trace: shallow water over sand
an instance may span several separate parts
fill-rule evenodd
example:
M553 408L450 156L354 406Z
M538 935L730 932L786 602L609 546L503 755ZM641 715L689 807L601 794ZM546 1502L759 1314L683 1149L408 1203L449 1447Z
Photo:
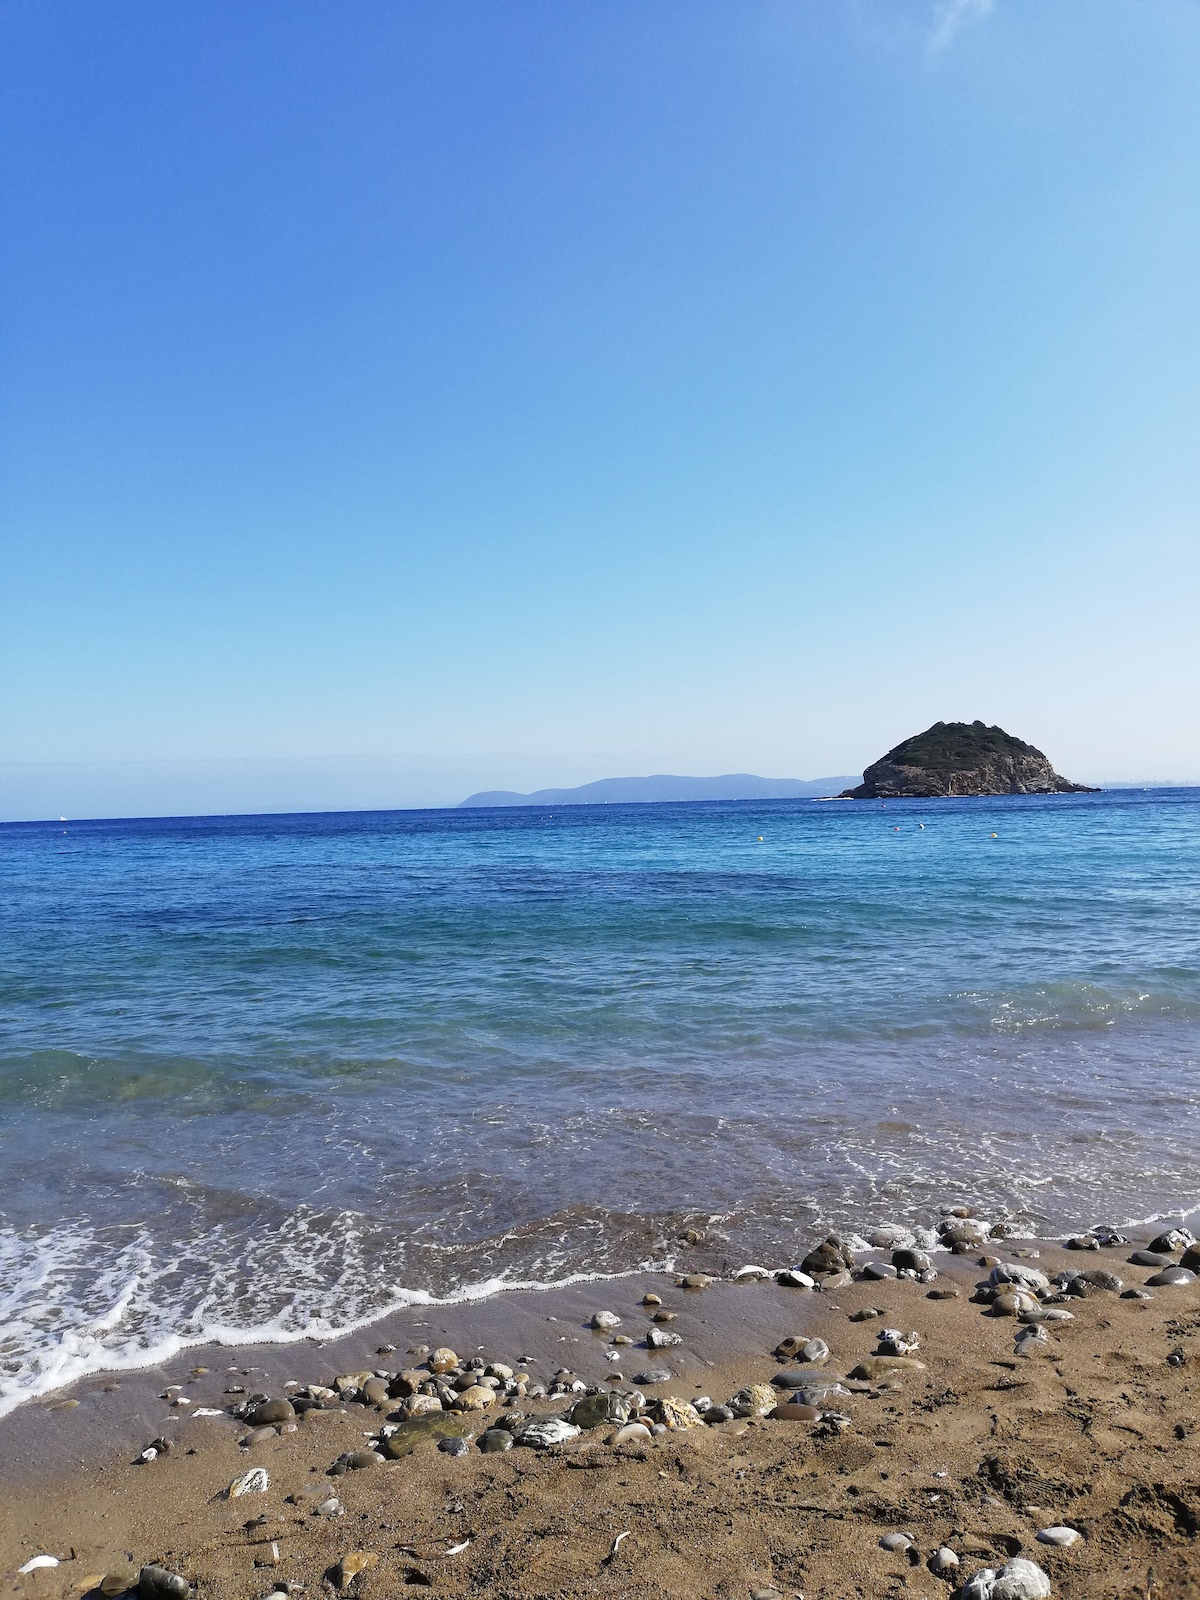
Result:
M413 1298L481 1293L500 1282L546 1282L671 1260L682 1227L704 1224L709 1264L785 1263L821 1228L926 1219L942 1200L971 1200L1033 1232L1189 1209L1200 1199L1200 790L880 805L783 802L20 825L0 827L0 1408L76 1374L207 1337L292 1337L349 1326Z

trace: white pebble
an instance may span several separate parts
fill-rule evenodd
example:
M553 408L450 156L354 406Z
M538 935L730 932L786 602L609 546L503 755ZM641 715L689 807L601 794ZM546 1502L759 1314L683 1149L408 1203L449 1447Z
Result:
M266 1492L269 1487L269 1475L264 1467L254 1467L233 1481L229 1486L227 1494L230 1499L249 1493L257 1493Z
M1076 1529L1060 1525L1057 1525L1040 1530L1036 1536L1038 1542L1061 1548L1068 1548L1080 1540L1082 1536Z

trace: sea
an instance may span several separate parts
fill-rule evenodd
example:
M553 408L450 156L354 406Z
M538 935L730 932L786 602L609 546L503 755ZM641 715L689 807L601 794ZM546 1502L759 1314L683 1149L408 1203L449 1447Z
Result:
M885 1224L927 1239L941 1207L961 1203L1028 1236L1189 1216L1200 1206L1200 789L882 803L785 801L579 806L13 824L0 827L0 1412L94 1371L152 1364L195 1342L322 1339L400 1308L659 1267L790 1266L830 1229L856 1239Z

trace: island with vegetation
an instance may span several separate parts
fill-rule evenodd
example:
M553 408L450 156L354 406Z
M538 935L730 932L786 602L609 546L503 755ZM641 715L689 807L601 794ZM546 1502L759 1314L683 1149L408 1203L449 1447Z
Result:
M843 792L842 798L868 799L949 797L1020 794L1090 793L1099 791L1060 777L1042 751L997 727L978 722L941 722L903 741L865 770L863 784Z

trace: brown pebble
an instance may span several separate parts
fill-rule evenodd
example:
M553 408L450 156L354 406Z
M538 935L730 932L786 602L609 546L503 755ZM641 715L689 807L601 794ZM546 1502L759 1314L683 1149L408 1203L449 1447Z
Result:
M772 1419L786 1421L795 1421L814 1422L820 1419L820 1412L816 1407L796 1402L785 1402L773 1408L767 1415Z

